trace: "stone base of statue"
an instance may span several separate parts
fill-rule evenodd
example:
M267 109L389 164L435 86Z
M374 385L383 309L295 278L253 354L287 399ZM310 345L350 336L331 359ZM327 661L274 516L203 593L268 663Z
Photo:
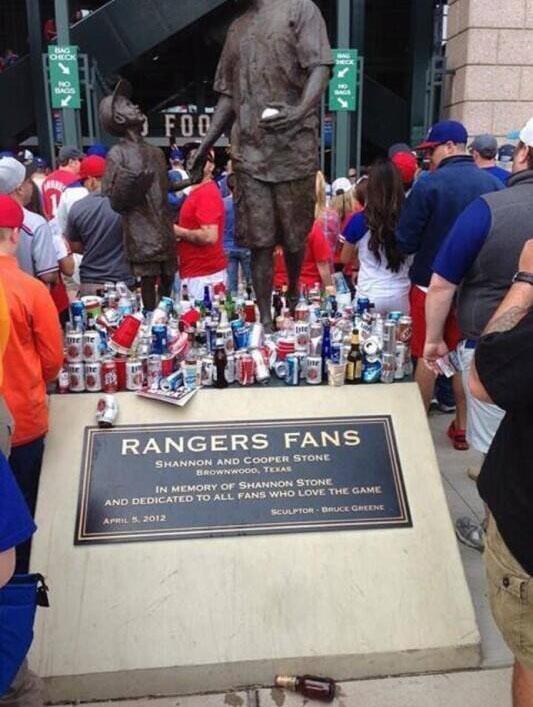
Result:
M472 668L479 664L480 641L425 414L415 384L388 386L201 390L184 409L140 398L132 393L118 394L119 426L105 431L93 426L97 394L54 396L37 512L39 530L34 541L32 569L46 575L50 588L51 608L40 609L30 664L44 677L51 701L91 700L222 691L242 685L272 685L276 674L319 673L338 680Z

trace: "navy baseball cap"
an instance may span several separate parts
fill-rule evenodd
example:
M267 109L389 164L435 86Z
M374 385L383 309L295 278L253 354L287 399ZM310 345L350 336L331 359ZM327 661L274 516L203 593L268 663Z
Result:
M421 150L435 147L448 142L452 142L456 144L467 144L468 140L468 134L464 125L458 121L450 120L442 120L433 125L428 134L426 140L414 149Z
M184 162L184 155L183 151L179 148L175 148L170 151L170 158L171 160L180 161Z
M95 143L88 148L87 152L87 156L97 156L101 157L105 159L109 150L105 144Z

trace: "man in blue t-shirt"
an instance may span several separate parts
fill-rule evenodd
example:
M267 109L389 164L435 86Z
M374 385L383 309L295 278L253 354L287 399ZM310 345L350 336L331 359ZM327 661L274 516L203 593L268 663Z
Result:
M493 135L487 134L477 135L468 148L477 166L496 177L506 185L512 173L495 164L498 153L498 144L497 140Z
M35 531L36 527L20 490L4 455L0 450L0 588L9 582L14 572L16 555L15 550L16 546L28 540ZM11 707L42 707L43 703L40 681L28 668L25 660L6 695L0 696L0 707L5 704ZM2 608L0 605L0 636L2 631L1 613Z

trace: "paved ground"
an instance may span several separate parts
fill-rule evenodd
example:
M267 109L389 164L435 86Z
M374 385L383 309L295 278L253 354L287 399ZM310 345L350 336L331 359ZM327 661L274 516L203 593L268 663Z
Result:
M460 545L467 580L472 594L482 639L483 670L436 675L361 681L341 684L333 707L465 707L511 707L510 688L512 656L502 640L493 622L488 605L482 557L477 551ZM455 452L445 434L451 416L434 414L430 421L451 515L453 520L465 515L483 520L484 511L474 483L467 476L465 471L468 466L479 466L481 456L474 452ZM300 697L275 690L252 690L242 693L232 693L184 698L172 698L104 703L93 703L91 707L299 707L316 703L307 702Z

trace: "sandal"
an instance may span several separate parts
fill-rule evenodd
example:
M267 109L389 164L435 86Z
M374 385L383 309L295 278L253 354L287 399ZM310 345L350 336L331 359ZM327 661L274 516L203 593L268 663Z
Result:
M456 429L455 420L451 422L451 423L447 431L447 435L452 441L453 445L455 449L461 451L465 451L469 449L469 445L466 439L466 430L457 428Z

